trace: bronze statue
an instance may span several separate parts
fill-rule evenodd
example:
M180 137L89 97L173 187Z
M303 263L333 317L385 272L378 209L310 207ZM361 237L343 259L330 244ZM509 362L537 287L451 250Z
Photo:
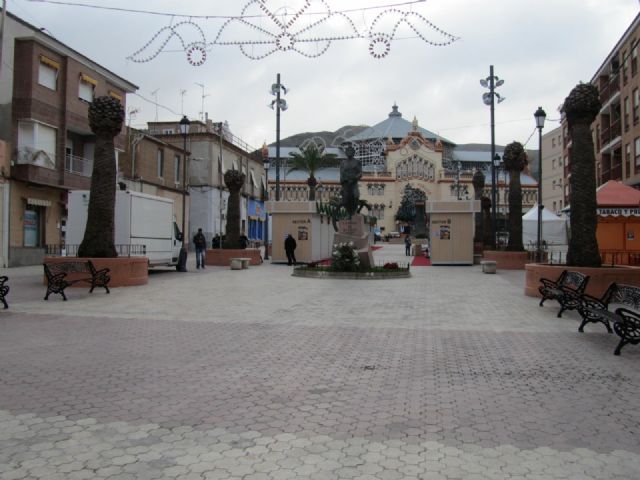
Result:
M357 212L359 204L359 191L358 182L362 176L362 169L360 161L354 158L355 152L354 147L350 146L345 149L347 159L341 161L340 170L341 194L341 206L343 206L350 217Z

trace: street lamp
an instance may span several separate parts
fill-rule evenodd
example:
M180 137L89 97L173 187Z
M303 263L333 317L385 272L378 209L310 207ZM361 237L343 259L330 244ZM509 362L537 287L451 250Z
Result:
M269 151L268 147L265 140L261 151L263 160L263 165L265 172L265 183L264 202L268 201L269 199L268 171L270 166ZM268 212L265 207L265 226L264 239L265 251L264 260L269 260L269 230L268 232L269 224L269 216Z
M538 174L539 178L538 185L538 218L537 241L537 260L540 264L542 261L542 211L544 207L542 204L542 130L544 126L546 115L542 107L539 107L534 114L539 135L538 162Z
M287 101L281 98L281 92L286 95L288 90L285 86L281 84L280 75L278 72L277 77L277 82L271 86L271 94L277 97L270 104L270 108L276 109L276 157L275 161L276 171L276 201L280 201L280 114L281 110L285 112L288 108Z
M182 208L182 244L179 256L179 259L177 267L177 271L182 272L187 272L187 258L188 252L187 248L188 236L186 233L186 193L187 185L186 187L187 165L187 137L189 130L190 122L186 115L183 116L179 123L180 132L183 137L183 148L184 154L183 171Z
M489 77L479 80L482 87L489 88L489 92L485 92L482 97L485 104L490 106L491 124L490 123L491 137L491 159L493 160L495 156L495 97L500 104L506 98L499 95L494 89L504 84L504 80L500 79L494 75L494 68L491 64ZM492 242L495 249L496 243L496 180L495 169L492 164Z
M501 156L496 152L493 156L492 165L492 208L493 206L492 215L493 215L492 220L493 224L492 228L494 245L497 245L497 215L499 199L499 177L498 179L500 164L501 166Z

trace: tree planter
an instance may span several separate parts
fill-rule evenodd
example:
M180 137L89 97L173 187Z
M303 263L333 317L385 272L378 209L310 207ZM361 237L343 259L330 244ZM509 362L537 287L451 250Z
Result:
M231 258L237 258L239 257L251 259L250 265L260 265L262 261L259 249L207 249L205 256L205 265L216 266L222 266L229 267Z
M483 260L495 261L498 270L502 269L509 270L524 270L526 265L529 260L528 258L529 252L499 251L489 251L484 251Z
M108 285L110 287L125 287L130 286L143 285L148 283L148 259L145 257L118 257L116 258L84 258L84 260L91 260L96 269L109 268L110 270L109 275L111 279ZM44 263L65 263L65 261L74 261L83 260L83 258L69 257L44 257ZM71 286L77 288L86 288L87 284L82 281ZM68 279L74 280L74 273L68 273ZM75 278L86 277L86 275L75 274ZM45 275L44 280L44 284L48 283Z
M563 270L567 270L576 271L590 276L589 282L586 289L586 293L599 298L612 282L640 286L640 268L627 266L605 267L596 268L590 267L576 267L564 265L553 265L532 263L525 266L526 275L525 280L525 295L535 297L541 297L538 291L540 284L540 278L557 279Z

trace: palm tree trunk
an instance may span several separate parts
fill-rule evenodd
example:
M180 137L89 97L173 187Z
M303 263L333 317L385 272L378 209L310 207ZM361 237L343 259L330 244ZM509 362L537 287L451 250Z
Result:
M570 223L571 235L567 257L567 266L601 267L601 260L596 237L597 219L596 184L594 153L594 148L590 124L583 122L576 122L570 128L570 134L572 141L572 146L570 162L571 170L571 200Z
M509 231L508 250L520 252L524 250L522 239L522 191L520 177L520 171L516 170L510 171L509 194Z
M91 180L91 195L88 210L88 218L84 238L78 250L78 257L109 258L117 257L114 241L114 215L116 191L116 169L113 137L98 135L96 141L93 170Z

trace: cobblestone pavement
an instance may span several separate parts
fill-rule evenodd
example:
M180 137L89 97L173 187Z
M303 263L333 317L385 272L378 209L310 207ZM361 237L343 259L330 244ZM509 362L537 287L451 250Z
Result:
M386 480L495 479L640 479L640 347L627 346L620 358L612 354L618 339L596 325L579 335L577 315L571 312L558 320L554 304L539 308L536 299L523 296L523 271L483 275L478 267L415 267L410 279L356 281L294 278L283 265L265 265L242 272L213 267L182 274L172 271L153 273L149 285L88 294L85 289L71 289L68 303L54 297L45 302L40 268L7 269L10 280L9 310L0 312L0 479L241 479L245 480L328 479ZM404 260L402 245L386 245L375 254L378 261Z

